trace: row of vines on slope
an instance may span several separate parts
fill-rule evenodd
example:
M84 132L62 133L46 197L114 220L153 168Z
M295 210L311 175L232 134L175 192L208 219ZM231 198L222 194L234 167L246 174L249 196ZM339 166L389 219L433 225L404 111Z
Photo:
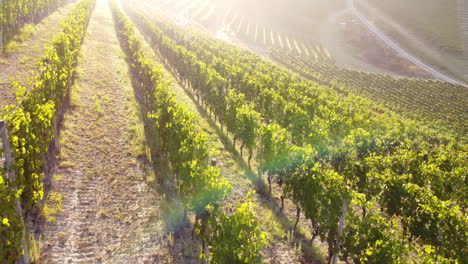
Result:
M336 142L341 143L343 138L353 130L359 128L375 132L377 138L387 134L397 142L403 139L394 128L398 116L393 116L384 110L356 97L335 93L330 89L301 79L296 76L288 76L286 72L275 73L275 66L267 67L243 65L254 60L255 56L244 55L238 51L234 51L224 57L225 61L222 66L220 60L211 55L212 63L202 64L205 60L199 61L200 65L208 69L207 77L196 76L201 74L187 66L195 63L188 64L189 59L180 59L196 55L189 51L183 52L184 47L176 46L183 51L165 56L173 61L167 61L172 65L186 65L180 72L181 78L189 74L191 78L184 77L183 81L190 79L189 85L208 86L208 88L193 87L197 90L216 91L229 95L229 87L240 92L235 96L244 97L244 101L254 102L256 110L264 115L265 120L269 123L275 121L290 131L293 137L292 142L301 147L308 144L320 147ZM447 144L454 140L449 137L437 134L431 130L424 132L425 127L406 120L396 123L401 131L408 130L412 136L408 141L419 136L416 146L427 144L416 149L420 151L428 151L431 143L421 141L435 142L440 147L448 146L458 152L463 150L464 140L459 144ZM215 76L216 71L228 80L221 83L223 87L216 87L220 83L212 82L204 83L196 80L210 80L209 75ZM168 41L164 40L157 45L164 45L162 52L168 52ZM180 43L184 43L187 47L191 47L190 41L176 40ZM217 108L222 108L223 100L217 102L219 106L213 108L215 113ZM207 54L206 49L199 48L199 53ZM243 67L243 71L237 70L238 65ZM262 65L262 61L257 58L257 63ZM255 73L253 69L257 68L260 73ZM270 76L266 75L267 71L272 71ZM232 101L242 101L242 99L232 99ZM383 112L380 116L373 112ZM324 119L328 119L328 122L320 122ZM313 125L308 124L311 118ZM231 69L227 65L234 65ZM272 86L277 89L266 88ZM281 78L274 75L283 75ZM151 31L146 31L150 36ZM240 77L236 75L240 72Z
M154 151L162 152L167 156L173 172L178 195L183 202L185 210L195 212L197 230L200 237L212 247L210 251L211 257L202 252L203 257L211 259L215 263L260 263L260 251L265 241L265 234L259 229L249 202L240 205L236 212L229 216L219 209L219 202L226 198L232 187L221 175L219 169L209 165L209 150L207 142L207 136L197 124L197 119L195 114L189 111L175 99L175 95L170 90L170 83L164 80L161 68L156 67L152 60L148 59L141 42L135 34L135 28L116 5L112 6L119 38L122 46L128 57L132 72L138 77L140 88L143 95L143 103L149 113L155 133L160 143L160 149ZM220 240L227 244L231 245L229 254L221 247L215 247ZM218 231L217 236L212 237L211 227ZM237 236L241 229L244 234L243 238Z
M441 81L403 78L396 78L388 75L364 72L350 69L342 68L333 65L317 63L309 59L305 59L298 56L291 56L275 50L270 55L274 60L298 73L303 77L323 83L329 84L339 91L346 92L351 92L369 97L374 100L377 100L387 107L401 113L411 113L425 117L426 119L443 121L444 125L451 127L465 135L468 131L468 110L465 108L468 103L468 89L464 86Z
M153 44L158 46L159 50L164 56L169 65L173 66L174 71L177 72L181 81L193 88L198 99L203 98L204 102L222 123L226 124L227 130L234 135L234 141L241 140L241 153L243 153L243 148L246 147L249 154L249 165L252 158L257 138L257 132L260 127L261 115L255 109L254 103L246 103L244 94L236 93L233 89L226 90L227 81L214 69L202 61L198 60L197 55L181 46L177 46L175 42L168 38L164 37L161 31L151 25L142 18L143 23L138 24L148 36L152 36ZM177 65L182 60L183 64Z
M254 127L252 137L263 138L264 143L275 142L259 152L261 168L285 187L284 192L303 210L306 217L312 221L313 233L328 241L330 257L359 231L380 230L379 234L369 233L360 248L350 243L342 257L351 257L356 261L380 262L386 257L409 261L413 250L425 255L413 241L425 246L431 253L420 258L432 257L463 260L464 244L467 240L466 207L466 154L463 143L459 144L449 137L424 131L424 127L407 120L399 120L397 116L380 109L384 113L378 115L368 110L377 108L370 103L352 95L344 96L327 87L321 86L285 72L252 55L225 44L194 33L184 33L167 23L159 21L158 25L166 31L160 29L141 16L133 14L135 20L151 43L185 84L195 90L196 96L200 95L222 123L226 124L229 130L230 116L241 116L237 110L249 105L254 107L253 111L261 114L255 121L242 123ZM339 231L338 220L348 215L348 221L343 233ZM373 251L368 245L382 239L386 244ZM319 195L312 195L308 188L315 190ZM442 256L432 255L432 248ZM273 148L282 144L289 147ZM370 224L373 228L362 228ZM363 212L358 214L358 206ZM414 191L419 188L425 191Z
M68 0L4 0L0 2L0 33L0 48L13 39L14 35L18 33L21 27L27 23L37 23L42 18L49 14L53 10L55 10L64 4Z
M24 87L17 87L17 96L18 106L7 106L0 118L7 121L14 162L13 169L15 173L15 180L11 183L6 180L5 175L1 174L0 187L0 237L0 258L7 263L12 263L21 253L20 242L24 229L15 213L14 199L20 199L25 211L36 205L43 197L43 183L44 169L47 155L54 138L56 122L72 82L76 64L81 45L91 14L94 9L95 0L83 0L75 8L66 19L62 27L62 32L53 39L40 63L40 74L33 78L34 86L30 88ZM18 190L14 194L12 190Z

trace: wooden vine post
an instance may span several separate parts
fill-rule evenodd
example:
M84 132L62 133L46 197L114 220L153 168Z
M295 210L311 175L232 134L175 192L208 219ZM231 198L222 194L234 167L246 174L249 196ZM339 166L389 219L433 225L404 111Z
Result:
M339 249L343 232L344 227L345 223L345 220L348 208L348 200L346 199L344 199L342 205L342 212L338 225L338 235L334 245L335 249L335 251L332 257L332 264L337 264L339 256Z
M3 48L3 26L4 25L0 24L0 53L2 52ZM1 8L2 1L3 0L0 0L0 6Z
M2 139L2 144L3 152L5 160L5 166L9 181L11 183L14 181L15 175L14 171L12 170L13 160L10 147L8 136L7 125L4 120L0 120L0 136ZM22 245L23 255L14 263L19 264L26 264L30 263L29 258L29 254L26 239L26 233L24 230L23 235ZM17 198L15 201L16 208L16 212L20 219L22 226L24 226L23 216L20 202Z

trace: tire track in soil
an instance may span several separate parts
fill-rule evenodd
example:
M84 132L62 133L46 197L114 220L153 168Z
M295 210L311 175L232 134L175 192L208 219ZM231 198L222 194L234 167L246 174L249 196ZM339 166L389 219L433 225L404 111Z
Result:
M118 42L110 9L106 0L98 0L95 10L91 18L79 61L75 85L72 89L71 106L65 115L59 144L60 152L58 165L52 175L51 191L61 195L63 202L62 211L52 216L55 220L44 221L41 226L40 242L42 263L145 263L149 261L157 263L167 263L170 255L166 250L167 243L162 222L160 218L160 205L158 201L162 200L153 189L148 186L145 179L152 175L134 152L136 132L130 128L139 122L138 112L135 108L132 88L128 73L128 69Z

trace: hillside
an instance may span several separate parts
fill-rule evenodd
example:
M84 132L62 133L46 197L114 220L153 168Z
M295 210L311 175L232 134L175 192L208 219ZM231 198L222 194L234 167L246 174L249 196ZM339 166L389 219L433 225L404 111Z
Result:
M382 1L369 1L370 4L379 8L407 28L427 41L440 48L451 52L462 53L464 49L462 39L463 34L459 25L458 8L458 0L441 1L435 0L421 1L386 0ZM406 8L401 8L403 6Z
M467 101L467 90L465 86L433 79L387 50L381 42L369 52L386 60L387 74L340 66L320 41L321 19L333 23L355 16L341 1L327 2L315 1L99 0L62 1L58 0L4 0L0 8L3 17L2 28L8 30L7 48L2 50L0 69L0 250L0 263L237 263L241 264L280 263L466 263L468 238L467 208L468 204ZM376 40L372 34L364 33L367 41L349 34L344 53ZM365 26L341 26L342 30L365 31ZM413 78L395 76L396 70Z
M467 43L465 38L466 34L466 15L464 15L464 1L432 2L426 5L422 4L418 6L417 1L413 1L409 4L408 8L398 14L394 13L399 9L398 1L378 2L359 0L357 3L359 10L363 12L373 23L406 50L421 60L430 65L439 71L460 80L466 82L468 79L465 47ZM421 9L419 6L425 6Z

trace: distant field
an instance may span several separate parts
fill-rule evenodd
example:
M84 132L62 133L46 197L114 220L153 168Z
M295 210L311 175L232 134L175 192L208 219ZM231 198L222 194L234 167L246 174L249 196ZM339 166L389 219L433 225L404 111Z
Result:
M280 27L295 32L299 31L303 33L307 33L314 32L315 29L312 25L319 24L330 15L346 7L345 0L333 0L329 1L317 0L291 0L289 1L281 0L196 0L192 1L182 0L154 0L155 5L166 11L172 12L176 12L181 16L188 16L193 19L213 22L219 20L225 19L226 16L236 14L260 24L265 24L272 28Z
M223 32L233 35L248 44L253 48L258 48L266 50L271 48L280 49L287 53L292 53L323 62L329 62L333 61L328 50L321 46L319 39L318 29L329 16L346 8L345 0L333 0L329 1L317 0L239 0L235 1L229 0L196 0L192 1L182 0L155 0L154 2L162 9L176 17L178 21L189 19L198 22L213 33L219 35Z
M257 17L261 13L261 17L268 22L285 27L290 27L289 29L294 31L299 30L311 30L307 28L308 24L304 24L304 19L315 24L321 24L323 19L327 19L329 15L345 8L346 6L345 0L332 0L328 1L318 0L293 0L289 1L281 0L258 0L254 1L250 0L240 0L236 1L226 1L236 9L243 12L244 15L248 17Z
M413 0L409 1L405 0L369 0L368 2L374 6L379 8L392 17L398 22L423 38L424 40L429 41L434 45L445 50L453 52L463 52L463 47L458 23L457 0Z

